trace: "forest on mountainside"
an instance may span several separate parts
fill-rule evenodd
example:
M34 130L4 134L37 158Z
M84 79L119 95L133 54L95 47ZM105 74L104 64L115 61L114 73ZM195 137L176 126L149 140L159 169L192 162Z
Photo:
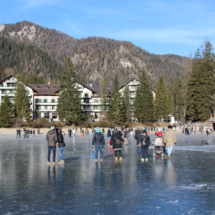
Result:
M134 77L138 78L139 72L144 67L151 82L151 84L155 89L160 76L163 76L166 83L169 81L169 77L175 78L180 77L190 71L192 60L189 58L170 54L166 55L158 55L152 54L136 46L129 42L123 41L119 41L111 39L98 37L91 37L80 39L76 39L56 30L45 28L30 22L25 21L14 24L6 24L4 28L0 33L0 38L5 37L14 39L18 41L22 41L26 46L23 45L23 49L27 48L29 44L33 45L32 49L36 50L35 46L42 50L44 53L37 51L37 57L47 54L47 56L52 58L54 66L49 67L54 70L51 73L47 72L47 68L42 68L38 66L41 62L37 60L28 62L28 68L30 67L30 63L34 62L33 68L36 68L36 72L46 75L47 74L51 74L51 78L54 79L58 78L61 70L55 65L63 65L67 57L70 56L74 64L76 73L81 81L84 83L88 82L99 83L102 77L106 77L109 82L116 73L120 76L120 84L122 84ZM14 68L14 65L14 60L10 64L8 59L7 63L1 62L3 66L13 68L16 71L24 68L22 67ZM20 51L11 54L18 55L22 55L26 52ZM52 68L57 68L57 72ZM11 59L16 58L11 56ZM26 64L26 62L20 64Z
M0 38L0 62L7 73L17 74L18 73L27 73L27 74L31 73L35 75L42 76L46 79L49 80L55 79L59 78L59 76L63 68L57 61L53 59L46 53L45 53L38 48L34 46L20 42L15 41L9 38L1 37ZM9 68L10 68L9 72L7 72L8 67Z

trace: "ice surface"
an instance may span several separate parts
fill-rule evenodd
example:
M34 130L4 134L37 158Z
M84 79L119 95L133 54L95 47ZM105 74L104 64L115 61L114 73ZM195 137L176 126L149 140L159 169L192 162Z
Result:
M47 144L45 138L45 134L39 135L25 139L16 139L15 136L0 135L0 214L101 214L176 214L215 214L215 187L214 183L215 179L215 155L214 134L208 137L204 134L195 134L188 136L181 134L177 134L177 143L174 148L171 160L157 158L153 159L151 146L149 151L150 157L148 162L142 163L136 156L136 146L133 137L129 137L129 144L123 146L123 153L124 161L115 163L113 156L112 151L107 145L103 150L104 154L103 162L95 162L92 157L91 141L92 135L81 137L70 138L65 136L66 143L65 152L65 166L47 166ZM201 146L201 140L206 137L210 144L209 146ZM57 151L57 160L59 160L58 149ZM151 134L152 139L155 137Z

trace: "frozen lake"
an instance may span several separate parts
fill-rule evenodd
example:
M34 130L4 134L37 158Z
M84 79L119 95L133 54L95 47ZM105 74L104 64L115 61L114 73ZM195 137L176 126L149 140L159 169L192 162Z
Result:
M129 138L129 144L122 147L124 160L116 163L109 147L104 147L104 157L103 162L95 162L92 157L91 141L92 135L81 137L70 138L65 136L66 145L65 150L65 165L47 166L47 144L44 134L26 139L16 139L14 135L1 135L0 144L0 214L82 214L86 215L93 214L98 215L109 214L113 215L118 214L199 214L215 214L215 133L208 136L205 134L194 134L187 136L181 134L177 134L177 144L174 148L171 160L157 158L153 160L151 148L149 151L150 157L148 162L142 163L136 156L136 144L133 136ZM201 146L201 139L207 139L210 144L209 146ZM59 160L58 149L57 151L57 160ZM155 137L151 134L152 139Z

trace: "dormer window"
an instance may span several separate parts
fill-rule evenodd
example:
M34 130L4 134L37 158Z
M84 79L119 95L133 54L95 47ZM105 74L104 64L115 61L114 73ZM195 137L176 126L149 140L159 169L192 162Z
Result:
M41 87L37 86L36 89L39 89Z

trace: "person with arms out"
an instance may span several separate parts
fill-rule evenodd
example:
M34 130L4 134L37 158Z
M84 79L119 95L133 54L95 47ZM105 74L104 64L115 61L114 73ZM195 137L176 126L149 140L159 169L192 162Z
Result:
M166 133L164 137L164 142L166 145L166 147L168 158L171 158L172 149L173 147L176 143L176 137L175 133L172 129L172 127L170 124L168 127L168 131Z
M55 162L56 156L56 150L57 136L54 126L52 126L48 132L46 136L46 140L48 141L48 165L50 165L50 160L51 150L53 154L53 164L58 164Z
M103 158L103 154L102 149L105 144L105 142L104 135L101 133L100 128L96 128L95 133L92 140L92 147L95 147L96 148L95 161L97 161L98 156L98 152L100 152L100 160L101 162Z

